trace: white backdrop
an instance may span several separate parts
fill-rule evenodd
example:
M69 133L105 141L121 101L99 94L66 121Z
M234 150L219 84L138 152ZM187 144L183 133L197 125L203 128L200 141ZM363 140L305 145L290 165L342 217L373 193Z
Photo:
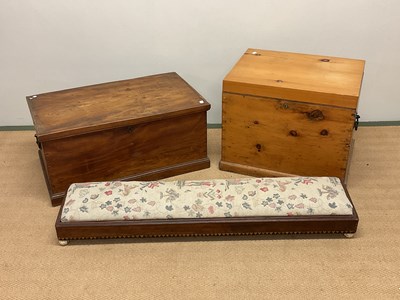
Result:
M222 79L247 48L254 48L365 59L366 66L359 108L362 121L381 121L400 120L399 92L400 80L400 1L396 0L223 0L90 0L68 1L46 0L0 0L0 126L13 125L31 125L32 121L24 97L33 94L172 71L176 71L211 103L212 108L208 115L208 123L220 123L221 111L221 91Z

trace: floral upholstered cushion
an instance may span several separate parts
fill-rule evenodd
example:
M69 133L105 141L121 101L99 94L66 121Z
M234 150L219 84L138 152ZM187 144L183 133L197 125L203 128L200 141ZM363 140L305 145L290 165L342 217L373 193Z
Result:
M269 216L320 215L350 215L354 212L339 179L334 177L281 177L279 178L254 178L219 180L155 181L143 182L137 181L125 182L121 181L72 184L68 190L62 211L61 222L83 221L118 220L149 219L197 218Z

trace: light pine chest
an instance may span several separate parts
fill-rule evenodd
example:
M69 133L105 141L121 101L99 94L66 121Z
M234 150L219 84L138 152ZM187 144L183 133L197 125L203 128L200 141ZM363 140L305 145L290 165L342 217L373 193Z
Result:
M224 79L222 101L222 143L220 169L255 176L285 176L289 175L308 176L336 176L345 181L349 168L354 128L357 121L357 109L364 69L365 62L361 60L253 49L248 49Z

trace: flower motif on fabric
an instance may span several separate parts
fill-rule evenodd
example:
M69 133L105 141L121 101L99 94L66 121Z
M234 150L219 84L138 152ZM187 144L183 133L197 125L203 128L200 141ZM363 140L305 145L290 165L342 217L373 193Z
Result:
M85 189L81 190L79 192L79 197L85 197L88 193L89 195L89 190Z
M293 178L292 180L294 181L294 185L297 186L300 184L302 184L307 185L312 184L317 181L315 178L307 177L300 177L298 178Z
M131 190L133 190L138 187L135 185L130 185L124 184L123 187L123 193L122 191L123 196L128 196L130 194Z
M71 199L69 200L65 203L65 206L70 206L77 200Z
M245 202L241 205L246 209L250 209L251 210L252 209L250 204L246 202Z
M302 183L308 185L308 184L312 184L313 183L311 179L307 178L306 178L304 179L303 179Z
M287 187L285 186L288 185L292 182L288 181L277 181L278 187L279 185L279 189L281 192L285 192Z
M254 178L219 180L177 181L123 182L118 181L81 184L74 184L68 189L61 219L66 222L70 220L104 220L160 219L173 218L205 218L209 217L224 218L247 216L327 215L334 214L352 214L352 207L340 183L340 179L327 177L288 177L284 178Z
M164 193L162 191L160 194L160 199L163 199L165 196L165 201L167 202L171 202L179 198L179 192L178 194L175 190L168 188L167 188Z
M330 207L334 209L338 208L337 207L336 203L334 202L328 204L329 206Z
M336 197L338 195L338 191L334 189L330 186L323 185L322 187L322 191L321 189L318 189L320 196L324 195L325 194L328 200L329 200Z
M226 201L229 202L233 202L235 198L233 195L227 195L225 198Z
M81 206L80 209L80 211L84 213L88 213L89 212L88 207L84 205L85 206Z
M152 181L150 182L142 182L141 185L140 190L142 190L146 188L153 189L158 187L164 183L157 181Z
M249 197L251 197L255 196L257 192L255 191L249 191L248 194Z
M204 207L200 204L196 204L196 203L192 205L192 207L193 211L198 212L200 212L204 210Z
M235 186L235 192L239 195L243 194L242 193L245 189L245 187L241 186Z

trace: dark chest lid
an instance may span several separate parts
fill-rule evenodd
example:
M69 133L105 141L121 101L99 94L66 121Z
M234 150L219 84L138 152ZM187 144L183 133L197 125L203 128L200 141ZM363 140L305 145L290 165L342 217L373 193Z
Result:
M109 129L118 127L127 126L209 110L210 104L175 72L100 84L41 94L26 97L35 127L38 140L42 141Z
M248 49L224 79L224 92L245 94L263 97L276 98L343 107L353 109L357 107L363 76L365 61L363 60L333 57L328 56L304 54L254 49Z

